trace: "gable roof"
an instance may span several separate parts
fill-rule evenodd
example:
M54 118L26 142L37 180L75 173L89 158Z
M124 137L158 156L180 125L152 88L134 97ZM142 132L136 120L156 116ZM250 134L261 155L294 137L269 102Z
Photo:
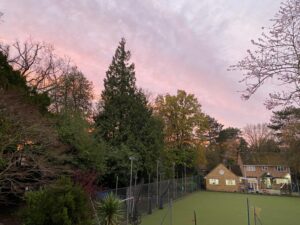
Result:
M243 164L246 165L285 165L287 164L285 155L281 153L267 152L242 152L244 153L240 153L240 156Z
M225 169L227 172L232 174L236 176L242 176L242 173L240 169L235 168L235 171L232 170L233 167L230 168L232 169L228 169L224 164L221 163L219 164L206 175L206 177L208 176L216 170L221 167L223 168L221 169ZM240 167L238 166L237 166L238 168Z

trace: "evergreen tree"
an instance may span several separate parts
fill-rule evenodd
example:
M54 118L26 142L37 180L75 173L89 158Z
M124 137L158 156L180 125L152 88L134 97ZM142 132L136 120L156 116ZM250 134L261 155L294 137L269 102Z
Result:
M139 93L135 84L136 79L135 77L134 64L129 64L130 56L130 52L125 50L125 39L122 39L116 51L111 64L106 74L106 78L104 80L104 89L101 95L101 100L99 106L99 113L96 119L96 123L99 130L99 135L111 144L114 145L118 145L127 141L128 141L130 133L130 128L134 128L132 124L128 125L138 118L133 118L139 109L142 109L145 113L149 115L149 112L146 107L146 100L144 96Z
M111 150L108 154L107 165L111 169L106 176L108 184L114 184L108 180L114 178L113 174L118 175L124 174L123 179L123 185L127 180L127 176L130 164L128 157L134 155L136 159L135 165L139 168L139 172L143 173L150 172L152 166L155 162L153 155L157 157L163 141L162 134L160 127L160 122L152 116L152 111L148 106L148 102L144 93L136 87L136 81L134 68L134 64L129 62L131 56L130 52L125 50L125 39L122 39L117 49L104 79L104 89L102 92L98 115L94 118L97 128L98 137L102 138L111 146Z

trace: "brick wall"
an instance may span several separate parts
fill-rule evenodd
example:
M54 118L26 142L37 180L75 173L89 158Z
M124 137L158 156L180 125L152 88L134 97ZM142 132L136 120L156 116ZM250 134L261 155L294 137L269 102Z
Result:
M237 176L229 170L222 164L220 164L214 169L206 176L206 190L217 191L235 192L239 191L240 187L239 181L239 177ZM216 185L212 184L209 183L209 179L217 179L219 180L219 184ZM235 185L226 185L226 179L229 180L235 180ZM224 174L220 174L220 170L224 170Z
M255 166L255 171L248 171L247 169L247 165L244 165L242 171L244 176L249 177L255 177L260 178L263 174L268 173L270 173L271 176L276 177L284 177L288 172L289 174L289 168L288 170L287 166L285 171L279 171L277 170L277 166L259 166ZM265 169L263 168L265 167Z

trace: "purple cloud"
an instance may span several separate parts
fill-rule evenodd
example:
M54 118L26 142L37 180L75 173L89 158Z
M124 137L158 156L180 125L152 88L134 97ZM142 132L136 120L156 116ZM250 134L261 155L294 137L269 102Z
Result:
M121 1L111 0L45 0L41 1L31 0L2 0L0 4L0 11L4 12L3 22L0 26L0 39L8 42L18 39L25 39L29 37L47 42L52 43L59 52L70 56L94 84L96 95L100 93L103 87L103 79L115 49L121 37L125 37L132 54L132 60L136 65L138 85L154 94L175 93L178 88L196 94L203 106L203 110L228 126L242 127L248 123L267 122L270 114L263 105L263 100L267 97L265 91L259 91L250 101L241 101L238 91L244 89L243 85L237 82L242 78L240 73L226 71L227 67L241 58L250 46L250 39L257 37L261 32L260 27L267 25L279 7L280 0L267 0L256 2L249 0L217 0L213 1L207 0L200 1L168 0L161 1L147 0L142 1L126 0Z

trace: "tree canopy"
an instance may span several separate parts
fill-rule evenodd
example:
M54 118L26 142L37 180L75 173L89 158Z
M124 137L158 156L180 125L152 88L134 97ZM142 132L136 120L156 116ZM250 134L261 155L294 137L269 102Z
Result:
M130 164L129 157L134 156L136 160L134 164L140 173L150 173L153 169L157 156L159 156L163 144L162 127L160 120L152 115L152 109L148 106L148 102L146 97L142 90L137 88L135 75L134 64L130 62L131 53L125 49L126 40L122 38L116 50L111 63L106 74L104 81L104 90L102 91L98 114L95 116L96 132L98 137L104 140L111 146L111 150L108 154L107 162L112 171L106 175L108 179L115 179L115 175L122 175L120 182L128 182L127 176Z

